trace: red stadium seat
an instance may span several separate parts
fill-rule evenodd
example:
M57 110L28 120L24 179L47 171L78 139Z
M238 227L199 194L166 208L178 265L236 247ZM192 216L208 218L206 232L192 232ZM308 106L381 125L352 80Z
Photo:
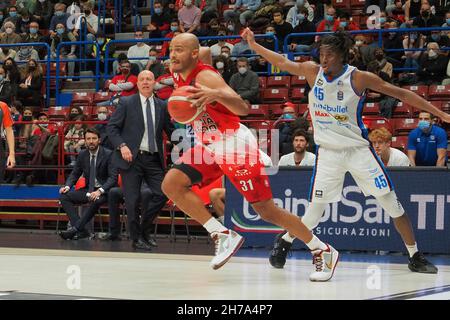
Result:
M82 106L88 105L92 105L93 101L93 98L94 94L90 92L74 92L73 95L71 105L84 105Z
M424 85L425 86L405 86L401 87L404 88L414 92L419 95L426 99L428 95L428 86Z
M332 0L333 7L347 10L345 9L350 9L350 1L348 0Z
M264 104L255 104L249 106L249 112L247 116L244 117L247 119L267 119L269 118L269 114L268 105Z
M111 99L115 94L114 92L96 92L93 97L93 104L95 104L95 105L101 102L107 101Z
M379 109L379 103L366 103L364 106L363 111L363 115L378 115L380 114Z
M264 77L260 76L259 79L260 85L260 89L265 89L267 86L267 77Z
M393 119L394 133L395 136L399 136L408 135L410 131L411 131L416 128L417 128L418 123L418 119L416 118L402 118L400 119Z
M67 107L49 107L47 113L49 120L65 120L68 112L69 112L69 108Z
M287 101L288 99L289 88L273 88L271 89L264 89L263 91L262 98L264 103L283 103Z
M292 101L296 103L302 102L301 101L305 96L305 88L303 87L296 87L292 88L290 96L291 101Z
M363 116L363 122L368 130L371 131L375 129L381 128L385 128L391 132L393 131L392 126L389 120L385 118L381 117L369 116Z
M441 101L430 101L431 103L432 104L438 108L438 109L442 109L443 107L443 102ZM413 117L418 117L419 113L421 112L420 110L415 108L411 106L410 107L412 114Z
M291 79L290 86L292 87L305 86L307 83L306 78L303 76L292 76Z
M450 85L433 85L429 87L429 90L428 95L430 100L441 100L450 99Z
M303 62L312 60L311 59L311 57L310 56L298 55L300 56L295 56L294 59L294 61L299 62Z
M407 150L408 140L408 136L395 136L393 137L392 138L392 142L391 146L394 148L401 150L403 152L405 152Z
M290 76L271 76L267 78L267 88L276 87L284 87L288 88L290 83Z
M411 117L412 114L410 108L407 104L405 104L402 102L398 102L398 103L394 110L393 114L393 118L402 118Z
M365 0L352 0L350 1L351 7L352 9L359 8L363 8L365 5ZM348 2L347 0L346 2Z

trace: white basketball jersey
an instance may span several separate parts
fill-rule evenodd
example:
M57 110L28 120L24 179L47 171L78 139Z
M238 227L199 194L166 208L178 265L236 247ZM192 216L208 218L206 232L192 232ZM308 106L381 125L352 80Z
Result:
M343 73L332 80L328 80L324 74L323 70L321 67L316 78L315 83L309 94L309 108L312 120L314 131L314 140L316 144L327 148L338 149L345 147L369 146L367 131L362 121L362 111L365 98L365 92L361 97L356 93L351 82L352 74L357 68L345 64Z

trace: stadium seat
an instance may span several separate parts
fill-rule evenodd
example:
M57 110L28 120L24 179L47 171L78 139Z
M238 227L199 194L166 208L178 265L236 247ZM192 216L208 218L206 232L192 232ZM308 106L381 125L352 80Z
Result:
M307 111L308 111L308 104L299 104L298 107L298 115L301 116Z
M69 108L67 107L49 107L47 113L49 120L65 120L68 112L69 112Z
M305 96L305 88L303 87L295 87L291 89L290 99L291 101L296 103L300 103L301 101Z
M398 102L393 112L393 118L404 118L411 117L411 112L410 107L406 104L402 102Z
M352 9L359 8L363 8L365 5L365 0L351 0L350 3ZM347 2L349 1L344 1Z
M293 76L291 77L290 86L292 87L305 86L307 83L306 78L303 76Z
M93 102L93 98L94 94L90 92L74 92L72 98L71 104L72 106L77 105L75 106L81 105L85 106L87 105L91 106Z
M249 112L247 116L244 117L247 119L268 119L269 117L268 105L264 104L254 104L249 106Z
M410 131L411 131L416 128L417 128L418 123L418 119L416 118L402 118L398 119L391 119L393 120L394 134L396 136L401 136L408 135Z
M408 136L396 136L392 137L392 142L391 146L394 148L401 150L402 152L406 152L408 143Z
M385 128L391 132L393 131L392 126L389 120L385 118L377 116L363 116L363 122L366 127L369 131L380 128Z
M421 112L420 110L415 108L411 106L410 105L410 109L413 117L418 117L419 113ZM438 108L438 109L442 109L443 105L443 102L441 101L430 101L431 103L432 104Z
M267 88L278 87L284 87L289 88L290 80L290 76L271 76L267 78Z
M348 0L332 0L333 7L337 9L337 8L341 9L346 10L350 9L350 1Z
M380 114L379 109L379 103L366 103L364 106L363 111L363 115L378 115Z
M93 104L95 105L101 102L107 101L111 99L114 95L116 93L112 92L96 92L93 97Z
M259 76L260 88L261 89L265 89L267 86L267 77Z
M267 88L262 91L262 99L264 103L282 103L287 101L288 99L289 88L273 88L271 89Z
M424 85L422 86L403 86L402 88L412 91L426 99L428 95L428 86Z
M429 100L441 100L450 99L450 85L433 85L429 87L429 91L428 94Z
M312 59L310 58L312 57L303 55L299 55L294 57L294 61L298 62L302 62L309 61Z

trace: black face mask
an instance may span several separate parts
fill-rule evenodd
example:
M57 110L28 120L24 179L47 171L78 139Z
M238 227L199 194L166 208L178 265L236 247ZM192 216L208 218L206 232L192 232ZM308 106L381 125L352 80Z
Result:
M29 68L30 71L32 71L36 70L36 66L34 65L30 65Z
M5 70L11 70L12 69L12 65L5 64L4 67Z
M427 18L430 16L430 12L429 11L425 11L423 12L422 13L422 17Z
M88 16L91 14L91 10L86 10L84 11L87 17Z
M382 54L379 54L375 55L375 58L379 61L381 61L384 57L384 55Z
M78 116L80 115L77 113L72 113L69 115L69 119L72 120L73 120Z
M23 116L22 119L22 121L31 121L32 120L32 116Z

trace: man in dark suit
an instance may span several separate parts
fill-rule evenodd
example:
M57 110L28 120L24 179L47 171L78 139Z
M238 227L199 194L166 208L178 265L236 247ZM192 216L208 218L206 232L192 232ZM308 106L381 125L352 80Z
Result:
M112 165L112 151L104 148L100 146L100 134L93 128L88 128L85 134L85 141L87 148L79 153L73 170L67 180L65 186L60 189L60 200L63 207L69 218L72 227L69 230L60 232L59 235L64 239L79 239L89 237L89 232L85 229L85 225L93 218L99 207L107 201L107 195L110 189L117 185L118 170ZM86 178L86 186L81 189L73 191L69 191L82 175ZM80 219L77 213L76 205L84 204L90 203L83 217Z
M161 184L164 177L164 159L163 130L170 139L173 128L167 109L166 103L152 94L155 81L153 73L145 69L138 76L137 84L139 93L131 96L121 98L117 107L109 121L107 128L107 134L115 150L113 157L113 164L119 168L122 176L125 201L129 224L129 230L133 248L138 249L150 250L156 243L149 237L152 220L164 205L167 199L161 190ZM143 208L142 222L139 221L138 203L141 185L144 178L153 194L152 200L147 208Z

